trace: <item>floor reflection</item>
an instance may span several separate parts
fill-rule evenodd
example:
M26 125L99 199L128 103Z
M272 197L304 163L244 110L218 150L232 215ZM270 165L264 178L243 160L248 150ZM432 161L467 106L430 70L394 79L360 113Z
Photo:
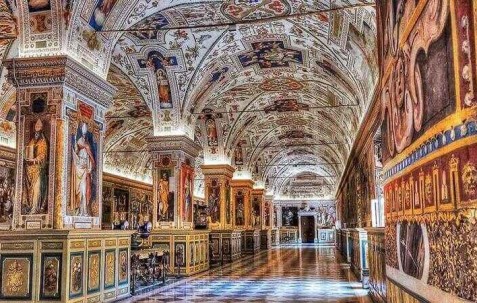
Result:
M211 270L203 274L191 277L144 295L121 301L125 303L134 302L349 302L367 303L371 301L354 277L349 268L343 264L342 259L333 247L297 246L289 247L275 248L257 255L220 268Z

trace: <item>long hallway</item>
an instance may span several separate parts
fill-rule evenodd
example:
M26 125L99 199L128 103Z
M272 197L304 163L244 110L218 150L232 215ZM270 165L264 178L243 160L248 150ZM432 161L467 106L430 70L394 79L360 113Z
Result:
M121 301L121 303L140 302L298 302L343 302L352 303L371 302L367 295L365 290L361 289L361 284L357 282L348 266L342 262L341 257L333 247L301 246L292 246L272 249L219 268L213 269L203 274L181 280L176 283L143 295Z

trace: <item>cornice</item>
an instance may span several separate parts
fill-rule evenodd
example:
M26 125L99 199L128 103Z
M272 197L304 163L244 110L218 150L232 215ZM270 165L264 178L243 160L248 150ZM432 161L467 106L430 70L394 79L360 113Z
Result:
M16 58L3 61L8 71L7 78L13 85L19 88L24 88L50 85L65 85L82 94L102 106L106 108L110 106L112 99L116 92L116 88L110 84L104 79L95 74L67 56L55 56L53 57L29 58Z
M103 173L103 182L107 182L125 186L146 191L153 191L153 185L129 179L124 177L111 174L107 173Z
M264 195L265 191L264 189L253 189L252 191L252 195Z
M217 165L201 165L201 169L203 174L207 176L225 176L231 178L233 177L233 173L235 172L235 168L233 166L226 164L219 164Z
M253 180L246 179L240 180L242 179L234 179L236 180L231 180L230 185L233 187L247 187L251 189L252 189L254 182Z
M186 136L154 136L146 138L148 149L151 153L158 152L160 153L165 152L181 151L187 153L190 157L196 158L199 154L199 153L203 148L198 144Z
M9 162L13 165L16 161L16 149L11 148L3 146L0 146L0 161L4 161Z

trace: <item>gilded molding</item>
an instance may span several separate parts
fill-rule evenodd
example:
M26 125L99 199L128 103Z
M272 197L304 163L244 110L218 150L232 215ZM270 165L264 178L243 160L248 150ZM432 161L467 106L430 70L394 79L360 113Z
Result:
M191 157L196 158L199 154L202 149L202 147L187 136L154 136L146 138L148 145L148 150L151 152L164 152L181 151L186 153Z
M201 169L203 174L208 176L211 177L220 177L225 176L231 178L233 177L233 173L235 172L235 168L230 165L225 164L221 165L201 165Z
M93 100L106 109L110 106L112 99L116 92L116 88L109 84L106 80L101 78L72 59L66 56L56 56L54 57L30 58L13 59L5 60L4 63L8 70L7 79L14 85L18 87L29 87L49 85L65 85Z

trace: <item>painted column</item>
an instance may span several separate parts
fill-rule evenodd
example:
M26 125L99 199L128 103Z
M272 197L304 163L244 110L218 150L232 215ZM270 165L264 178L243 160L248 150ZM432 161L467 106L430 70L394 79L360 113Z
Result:
M184 136L155 136L147 139L148 143L148 148L152 155L153 167L153 229L193 229L193 210L194 162L201 148L192 140L188 137Z
M253 185L253 180L231 180L232 193L233 211L234 215L233 220L233 224L234 228L243 229L248 229L251 227L250 216L250 205L251 193Z
M265 195L264 200L263 214L262 229L272 229L273 227L274 214L273 207L273 195Z
M105 81L66 56L40 58L8 60L4 63L9 71L8 78L17 88L17 113L18 117L17 136L16 197L14 208L14 229L99 229L101 225L102 151L105 126L104 116L116 89Z
M201 168L204 175L205 197L205 202L208 206L209 210L209 229L232 229L234 212L232 206L232 189L230 183L235 169L229 165L203 165Z
M251 227L254 229L261 229L262 227L263 220L264 200L264 189L253 189L252 191L250 207L250 219Z

